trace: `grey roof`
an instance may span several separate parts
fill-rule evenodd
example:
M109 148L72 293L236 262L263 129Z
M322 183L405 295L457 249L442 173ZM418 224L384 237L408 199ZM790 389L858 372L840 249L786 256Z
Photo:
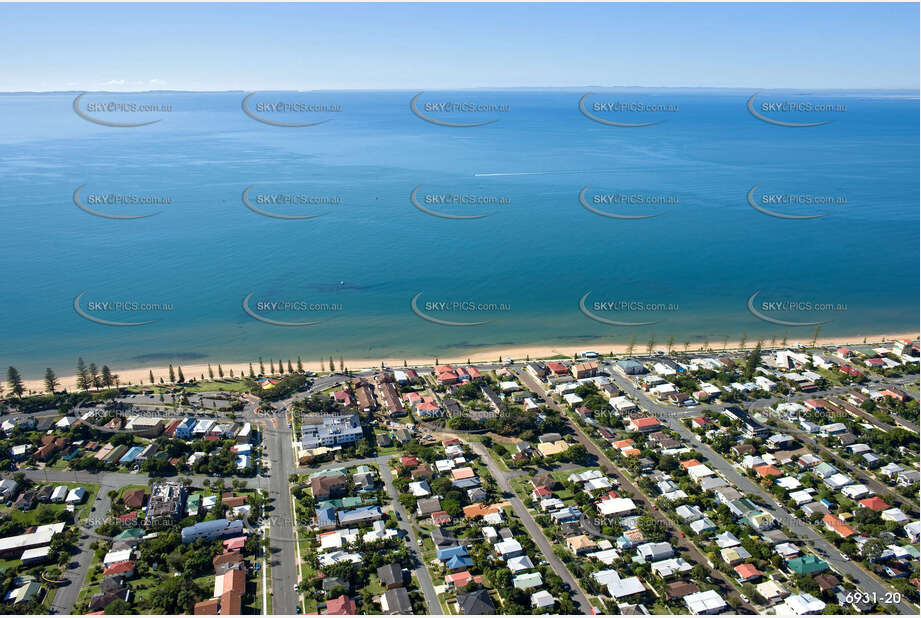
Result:
M389 587L395 584L403 584L402 566L398 563L391 563L377 569L377 574L380 579L382 584Z
M461 613L465 615L491 615L495 614L495 606L486 589L480 589L470 593L461 593L457 595L457 601Z
M388 609L388 613L405 615L413 613L412 606L407 590L402 587L387 590L384 594Z

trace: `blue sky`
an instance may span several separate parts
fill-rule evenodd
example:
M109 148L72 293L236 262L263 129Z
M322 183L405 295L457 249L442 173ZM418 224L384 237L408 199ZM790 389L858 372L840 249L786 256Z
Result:
M822 4L584 4L274 5L228 4L94 5L0 4L0 91L46 90L411 89L542 86L678 86L682 87L919 89L919 4Z

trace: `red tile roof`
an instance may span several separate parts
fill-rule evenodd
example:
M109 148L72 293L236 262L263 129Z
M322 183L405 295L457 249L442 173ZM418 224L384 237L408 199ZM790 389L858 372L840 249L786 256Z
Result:
M106 576L122 574L131 572L135 569L136 563L135 561L125 561L113 564L104 570L102 574Z
M747 580L762 576L762 572L752 564L744 563L746 564L741 564L734 567L735 570L742 579Z
M890 508L890 505L883 500L877 496L873 496L859 501L861 505L874 511L882 511Z
M340 597L328 600L326 605L327 609L327 614L332 615L354 615L356 612L356 604L347 595L343 594Z
M836 533L843 538L847 538L858 533L856 530L849 526L840 519L830 514L824 515L822 520L826 527Z

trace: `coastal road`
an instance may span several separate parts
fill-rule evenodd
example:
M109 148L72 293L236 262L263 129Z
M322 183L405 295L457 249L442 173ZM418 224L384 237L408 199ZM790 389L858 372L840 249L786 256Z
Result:
M515 512L555 573L570 586L573 601L579 607L581 614L592 615L591 606L578 581L554 552L541 527L537 524L524 504L512 488L509 481L510 475L502 470L494 460L486 448L479 442L472 441L466 443L485 462L490 473L497 482L505 497L512 506Z
M676 545L686 551L691 561L708 567L709 562L694 542L685 536L681 535L676 524L663 514L661 510L653 507L652 499L639 489L620 469L615 463L608 458L593 440L568 416L563 408L548 396L547 405L559 411L572 429L578 442L584 446L589 453L595 456L597 462L607 468L609 474L617 479L620 487L628 490L636 497L635 501L644 505L647 513L660 522L669 530L672 544ZM758 613L751 604L742 600L734 586L722 572L711 568L713 578L720 580L724 593L736 593L737 599L736 604L737 608L743 608L752 613ZM517 374L522 383L534 392L542 393L543 389L534 377L522 370Z
M857 584L861 591L874 595L879 599L886 598L887 592L891 597L891 591L853 561L841 560L839 551L813 528L781 507L774 497L743 475L729 462L707 445L696 440L696 436L682 423L676 413L677 409L665 406L655 401L624 377L611 371L611 376L621 389L635 397L644 408L661 419L665 419L668 427L676 432L689 444L707 458L707 462L742 492L756 496L772 516L797 534L812 542L814 547L818 549L823 558L832 563L839 572L850 575ZM903 600L894 606L898 614L917 615L917 610Z
M287 428L285 417L281 415L274 423L270 421L264 424L263 444L268 450L268 455L271 466L268 482L268 496L272 510L268 514L269 526L269 544L268 557L272 572L272 601L274 614L294 614L299 602L299 593L294 591L294 586L299 583L296 560L298 549L294 535L295 522L288 478L296 470L292 445L292 432Z
M90 547L98 538L91 530L103 524L111 509L111 500L107 493L116 487L101 483L89 515L85 520L76 522L79 536L77 541L78 553L72 557L62 577L69 583L58 589L50 608L53 612L59 614L70 614L82 588L94 555ZM82 528L87 523L91 526L90 530Z
M300 474L309 474L334 468L351 467L374 464L379 468L382 481L391 501L398 520L398 527L403 531L405 540L416 563L412 570L423 592L430 615L439 615L443 613L439 600L419 547L418 540L415 530L411 523L411 519L400 502L398 493L394 485L390 465L393 455L385 455L376 457L350 460L343 462L336 462L314 467L299 467L296 471Z
M430 615L441 615L443 611L420 549L417 536L407 513L399 500L398 492L393 484L393 479L389 464L390 456L382 456L375 460L380 470L382 480L397 515L398 525L405 534L405 538L416 564L412 570L423 592Z

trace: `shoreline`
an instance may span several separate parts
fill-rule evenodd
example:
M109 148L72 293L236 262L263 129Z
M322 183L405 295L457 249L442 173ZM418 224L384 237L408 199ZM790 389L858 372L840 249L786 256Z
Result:
M627 343L614 344L600 340L593 342L584 342L577 345L529 345L483 349L464 355L453 355L437 358L440 364L467 364L468 357L471 364L496 362L501 358L511 358L517 361L529 358L534 360L558 356L571 357L581 351L592 350L604 355L612 352L619 355L626 354ZM435 357L408 358L343 359L346 368L355 372L370 369L379 369L382 363L393 369L399 369L405 363L409 366L422 366L434 364ZM112 373L119 376L121 386L149 384L149 376L152 371L157 385L161 377L167 383L169 370L167 365L124 368L112 367ZM876 334L858 338L842 337L818 337L816 346L843 345L869 345L889 342L903 338L914 340L918 338L917 333ZM228 378L232 368L235 377L248 375L250 361L210 362L216 375L219 363L224 371L224 377ZM192 363L188 364L173 364L174 368L181 367L187 380L208 375L208 363ZM713 353L740 350L740 340L733 340L724 347L722 341L711 341L709 348ZM45 392L44 379L23 379L27 393L38 394ZM76 390L76 375L58 376L59 389ZM316 361L302 361L305 370L320 371L320 364ZM646 343L637 342L634 347L634 355L645 355ZM807 336L799 340L788 337L788 348L798 341L805 344L812 341ZM688 347L687 353L702 353L702 345L698 343ZM672 353L682 353L684 349L683 342L676 341L672 349ZM750 350L757 343L757 339L746 341L746 349ZM784 346L770 345L770 340L763 340L763 346L775 349ZM666 348L666 342L657 342L654 349ZM258 371L258 360L253 360L254 370Z

